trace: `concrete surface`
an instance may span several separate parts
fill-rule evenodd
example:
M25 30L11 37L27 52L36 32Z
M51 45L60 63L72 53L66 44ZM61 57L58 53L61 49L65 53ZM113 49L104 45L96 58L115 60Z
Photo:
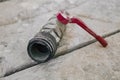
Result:
M119 80L120 78L120 63L119 65L120 59L120 48L119 50L120 44L120 37L119 39L120 33L119 33L117 34L116 34L107 38L108 43L109 41L109 46L106 48L100 47L98 44L98 42L95 43L87 46L87 47L82 48L73 52L60 57L56 59L54 59L46 63L40 64L31 68L19 72L9 76L3 79L6 80Z
M88 0L90 1L84 0L56 0L21 0L8 0L10 1L5 1L0 3L0 80L34 80L32 79L39 80L93 80L119 80L120 78L120 62L119 64L120 59L119 55L120 41L119 43L120 37L119 38L120 34L119 35L120 29L120 7L119 0L99 0L101 1L95 0ZM62 54L68 53L70 53L62 56L49 61L49 62L37 65L36 64L35 62L31 60L27 54L26 48L29 40L30 39L34 36L47 21L50 17L61 9L65 9L66 10L77 17L81 18L87 25L97 33L103 36L109 37L107 39L109 46L106 48L102 48L100 44L98 42L94 43L95 41L93 37L92 37L82 29L72 24L67 25L67 29L65 34L63 38L57 51L57 53L64 53ZM93 43L95 44L90 44Z

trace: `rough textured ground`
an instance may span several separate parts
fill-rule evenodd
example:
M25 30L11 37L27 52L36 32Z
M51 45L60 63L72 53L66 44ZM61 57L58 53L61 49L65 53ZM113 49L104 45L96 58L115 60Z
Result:
M5 0L7 1L1 0L4 2L0 2L0 80L55 80L119 80L120 78L120 54L119 56L120 50L119 51L120 46L120 13L120 1L118 0L88 0L43 0ZM105 37L109 44L108 48L103 48L98 42L94 43L96 40L82 29L73 24L71 24L67 25L67 29L65 34L56 53L61 53L65 54L65 55L57 57L58 58L53 59L48 62L40 64L37 64L28 57L26 49L28 41L41 29L42 25L44 25L50 17L61 9L66 10L77 17L81 18L87 25L97 33Z

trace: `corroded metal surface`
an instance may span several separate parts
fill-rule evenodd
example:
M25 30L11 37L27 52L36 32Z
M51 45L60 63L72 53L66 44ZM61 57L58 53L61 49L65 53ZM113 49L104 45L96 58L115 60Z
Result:
M44 62L50 59L51 58L55 57L54 56L60 41L62 37L64 32L65 32L66 26L60 22L56 19L56 16L52 17L48 20L48 21L42 28L39 33L37 33L35 37L31 39L28 45L28 53L30 57L34 60L38 62Z

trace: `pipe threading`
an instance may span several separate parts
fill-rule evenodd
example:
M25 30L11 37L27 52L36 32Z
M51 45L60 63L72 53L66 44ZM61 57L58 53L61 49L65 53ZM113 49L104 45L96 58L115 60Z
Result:
M48 60L52 57L53 57L55 52L57 48L57 44L55 39L51 34L47 33L44 33L42 32L38 34L33 38L29 41L28 48L28 53L30 57L34 60L38 62L44 62Z
M37 35L29 41L27 49L28 53L31 58L32 59L37 62L41 62L39 63L47 61L54 56L56 51L59 44L59 40L60 41L65 30L65 25L58 21L57 21L56 17L53 17L49 19L47 23L48 24L45 24L42 28L39 33L35 34Z

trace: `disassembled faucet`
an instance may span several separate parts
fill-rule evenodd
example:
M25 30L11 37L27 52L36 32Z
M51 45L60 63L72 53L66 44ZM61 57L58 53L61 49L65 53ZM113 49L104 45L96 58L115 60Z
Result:
M74 17L70 17L70 16L67 12L63 11L60 12L56 15L52 17L48 20L47 24L44 25L38 34L36 34L36 36L29 41L27 49L28 53L31 58L37 62L44 62L54 57L56 51L60 41L65 31L66 27L67 24L70 23L74 23L80 26L81 27L90 34L94 37L101 43L103 47L106 47L107 46L107 42L100 36L95 33L90 29L79 19Z

